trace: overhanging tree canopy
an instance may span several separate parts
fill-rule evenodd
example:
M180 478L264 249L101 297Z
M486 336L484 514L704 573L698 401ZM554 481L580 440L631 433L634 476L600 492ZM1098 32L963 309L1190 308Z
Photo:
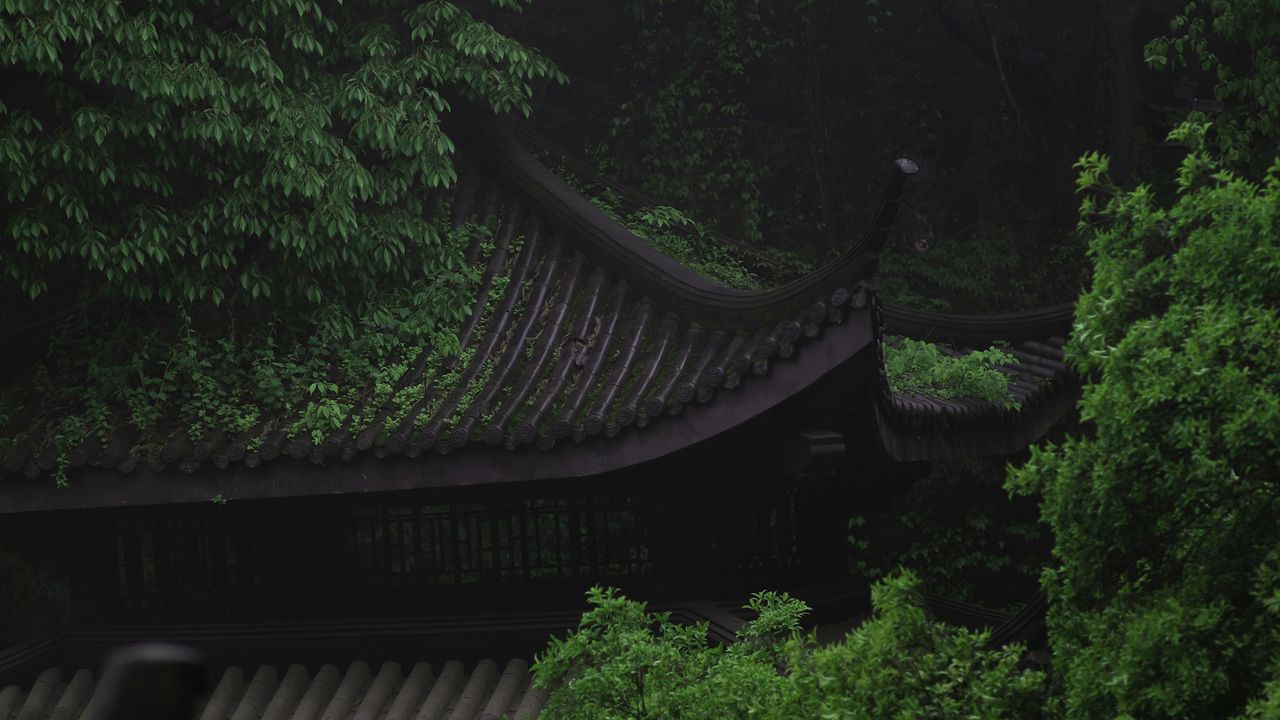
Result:
M453 183L452 142L441 125L451 106L442 93L452 91L504 111L529 111L531 82L563 78L549 61L446 0L414 4L392 1L347 4L304 0L270 0L226 6L212 2L145 3L15 0L0 9L0 71L9 90L0 106L0 182L5 188L5 225L0 245L6 279L34 297L48 287L50 273L69 271L98 291L138 301L179 299L243 305L268 296L276 307L315 305L327 300L363 300L382 282L450 274L462 264L427 217L430 190ZM518 12L521 0L490 0L492 6Z

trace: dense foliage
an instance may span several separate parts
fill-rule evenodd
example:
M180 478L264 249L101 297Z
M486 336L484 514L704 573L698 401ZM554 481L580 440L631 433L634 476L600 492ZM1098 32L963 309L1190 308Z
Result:
M448 2L323 4L302 0L276 0L221 7L207 2L143 3L12 0L0 12L0 62L7 88L0 110L0 182L5 186L6 222L0 252L8 278L34 297L47 288L52 273L71 273L98 292L134 300L204 300L243 307L268 296L277 308L343 300L357 306L381 285L446 274L457 268L456 256L441 251L441 234L427 219L430 190L453 183L452 144L442 124L451 106L442 92L456 93L501 110L529 111L530 80L559 76L550 62ZM494 5L519 10L517 0L491 0Z
M738 220L728 229L748 239L759 241L768 212L760 198L760 184L765 173L759 151L750 141L752 118L744 92L790 40L778 32L778 25L805 11L804 4L788 13L760 0L717 0L693 4L667 3L660 0L632 0L626 7L639 28L639 36L629 52L634 71L630 97L618 107L609 136L617 156L635 159L627 164L626 173L676 206L707 212L715 221ZM668 42L673 31L701 42Z
M603 182L602 168L585 165L577 172L560 163L554 171L574 189L591 200L594 205L646 243L707 278L730 287L745 289L759 289L769 283L748 267L748 257L743 257L743 246L729 246L704 225L675 207L647 204L622 195L628 191Z
M912 393L945 399L970 398L989 401L1004 406L1016 407L1018 403L1009 393L1009 378L997 368L1001 365L1012 365L1014 356L996 347L959 355L945 355L936 344L905 338L891 338L884 345L884 368L892 392Z
M1046 682L1042 673L1020 667L1021 647L988 648L986 634L952 628L929 619L921 604L914 576L904 574L881 581L873 590L874 616L839 642L821 647L798 633L806 605L783 594L757 593L747 607L759 615L738 634L741 641L726 648L708 644L705 625L683 626L609 590L594 589L587 594L592 609L585 614L578 629L562 639L554 639L534 664L535 684L553 691L542 717L553 719L716 719L734 717L863 719L932 717L1037 718Z
M1280 544L1276 518L1280 456L1280 369L1274 347L1280 332L1280 164L1275 109L1280 70L1274 57L1280 30L1273 1L1192 3L1173 22L1170 35L1147 46L1147 60L1157 66L1189 61L1218 74L1217 94L1227 107L1212 127L1194 122L1181 126L1169 140L1190 150L1171 181L1147 167L1152 184L1124 190L1109 179L1107 158L1090 152L1077 167L1085 200L1077 233L1089 245L1094 281L1080 302L1068 358L1092 379L1080 407L1087 431L1057 446L1036 450L1026 465L1013 471L1009 487L1033 499L1043 495L1043 516L1054 536L1055 565L1042 576L1051 597L1050 638L1054 653L1055 687L1045 706L1023 705L1016 712L1082 718L1270 718L1280 716ZM981 272L1021 272L1025 260L964 257L928 269L919 260L931 253L928 240L915 246L914 275L938 274L937 288L970 281L966 263ZM909 545L890 560L972 572L973 557L940 552L939 542ZM885 667L927 673L929 661L901 652L824 676L815 686L826 690L864 670ZM869 576L883 571L869 551L875 541L893 541L856 518L851 525L857 569ZM894 691L876 684L877 695L846 697L828 716L894 717L894 709L874 704ZM917 525L961 545L972 546L971 528L926 520ZM956 708L911 709L906 716L971 716ZM971 687L983 675L966 667L952 686ZM917 295L918 304L942 304L927 292ZM915 685L912 698L936 697ZM992 244L976 247L985 257Z
M1209 135L1216 152L1230 165L1256 173L1266 170L1273 157L1262 148L1274 147L1280 135L1280 42L1280 7L1272 0L1210 0L1201 3L1190 2L1171 20L1169 33L1153 40L1146 46L1146 61L1152 67L1173 71L1184 69L1213 73L1215 77L1213 95L1225 105L1222 116L1210 129Z
M896 565L916 565L929 588L974 598L976 578L1026 579L1036 557L1003 552L1009 543L1039 544L1040 530L1017 513L1001 514L968 470L942 471L908 498L930 507L851 526L857 572L887 579L875 588L875 617L837 644L822 648L796 634L805 608L785 595L759 594L750 607L761 615L730 649L708 646L704 628L683 628L609 591L595 590L581 627L538 658L537 683L553 690L547 717L1004 717L1280 718L1280 527L1276 522L1280 457L1280 160L1280 17L1274 0L1214 0L1189 4L1144 52L1151 67L1214 75L1223 110L1209 126L1198 113L1170 139L1191 149L1170 183L1153 167L1127 168L1155 183L1124 190L1109 179L1107 158L1092 152L1077 166L1086 198L1076 236L994 189L1028 184L1052 153L1016 155L1037 144L1073 155L1103 134L1069 112L1106 103L1067 93L1035 51L1009 41L993 4L932 0L945 31L896 17L885 3L635 0L620 6L637 31L626 48L634 83L608 118L605 151L662 201L628 212L600 203L639 236L717 281L745 288L763 285L759 273L691 216L745 239L758 259L776 242L816 258L843 248L859 213L842 196L874 197L876 162L918 150L925 170L915 186L960 188L948 200L910 204L880 268L886 298L931 309L976 313L1062 300L1080 285L1079 247L1088 243L1094 278L1079 307L1068 358L1093 380L1080 406L1087 432L1034 453L1008 487L1042 503L1054 540L1054 566L1045 572L1056 683L1020 666L1020 648L989 649L984 635L946 628L925 616L913 575L892 575ZM81 312L53 338L51 363L0 397L0 427L30 392L55 430L27 440L60 451L125 424L138 432L135 451L162 443L146 432L179 423L190 436L279 430L317 442L344 425L358 431L389 398L423 398L426 382L457 382L455 327L479 289L463 248L492 228L448 228L442 190L453 182L448 97L529 114L531 85L563 78L547 60L450 1L335 3L283 0L248 3L0 0L0 170L4 296L82 297ZM932 345L902 341L885 349L893 389L1010 402L997 350L948 359ZM962 69L944 52L935 67L904 57L909 38L966 37L964 12L976 18L991 94L959 92L959 105L919 103L902 77L933 75L958 84ZM56 582L0 556L0 573L29 607L66 602ZM838 145L870 124L897 125L902 135L866 132L867 146ZM1143 3L1079 4L1092 19ZM521 0L475 4L497 17L522 8ZM965 123L957 117L985 103L996 108L985 121ZM833 21L852 12L867 20L860 35ZM823 56L859 44L842 67ZM1117 91L1119 110L1142 104ZM866 42L894 22L888 41ZM1021 3L1049 18L1043 3ZM1057 135L1044 122L1063 116Z
M648 613L644 604L620 596L615 590L595 587L586 594L592 608L583 615L579 628L563 638L554 638L532 666L536 685L553 691L542 716L548 720L577 718L607 720L680 717L697 718L745 717L764 714L788 701L786 681L774 668L769 643L782 637L765 635L766 628L781 636L798 628L799 617L808 607L783 595L763 594L754 602L762 617L747 631L760 637L762 643L738 643L727 649L708 644L705 624L688 626L672 621L667 613Z
M931 463L929 475L913 482L908 490L888 501L884 507L849 519L850 571L857 580L870 581L891 575L899 568L908 568L920 579L921 589L933 595L989 607L1011 609L1035 593L1051 543L1048 531L1040 521L1038 505L1034 498L1010 497L1005 487L1007 461L1001 458L979 459L961 458Z
M993 42L984 33L975 51L954 41L950 25L934 17L934 6L948 5L987 15L1001 29L1018 25L1047 29L1029 42L1048 63L1036 69L1035 87L1053 89L1065 75L1096 96L1099 84L1083 73L1097 47L1089 43L1099 16L1073 4L1048 5L1028 0L981 6L962 0L901 4L831 0L723 2L648 0L614 4L566 0L536 10L544 43L566 41L565 24L592 29L573 38L574 50L556 55L574 75L574 85L542 95L533 120L545 133L603 159L611 174L646 193L659 205L670 205L755 250L787 250L811 265L846 249L862 231L894 158L911 156L922 166L880 269L884 296L892 302L959 312L991 312L1068 301L1083 283L1083 253L1070 232L1072 159L1088 145L1034 140L1019 126L995 68L985 75L972 56L989 61ZM1082 130L1093 98L1055 96L1051 115ZM1041 144L1061 158L1046 159ZM1029 116L1027 97L1017 99Z
M1056 242L1030 242L1009 224L993 226L985 232L964 237L939 236L909 211L882 256L877 272L881 295L886 302L939 312L979 314L1050 305L1068 301L1087 278L1074 241L1067 239L1068 234L1049 229L1042 230L1042 241L1052 239Z
M7 88L0 106L0 181L5 193L3 231L4 297L52 292L63 305L82 299L81 312L55 334L48 362L25 382L53 430L0 438L0 449L14 440L57 449L60 481L65 479L66 451L85 438L107 437L114 428L131 427L141 452L166 439L150 436L158 420L180 421L192 438L278 429L319 439L347 423L355 432L388 397L422 392L422 378L408 370L459 352L455 332L475 297L477 270L464 262L465 248L479 228L449 228L445 188L454 182L453 144L446 132L453 97L501 111L529 112L532 82L564 79L550 62L449 1L333 4L294 0L240 4L226 10L216 3L45 2L18 0L0 5L0 68ZM0 396L0 426L8 426L23 393ZM519 11L518 0L492 0L495 11Z
M1012 475L1012 488L1043 493L1043 515L1054 531L1057 564L1043 579L1051 595L1051 638L1067 717L1210 718L1256 713L1275 696L1280 659L1280 529L1275 519L1280 490L1280 362L1274 349L1280 325L1280 158L1259 183L1220 169L1214 156L1204 149L1204 126L1185 126L1175 136L1193 147L1177 173L1177 196L1166 203L1148 185L1125 191L1108 183L1106 158L1091 154L1081 161L1081 187L1087 191L1081 226L1095 264L1093 287L1080 299L1069 354L1072 363L1101 379L1087 388L1079 408L1095 431L1057 446L1034 450L1031 461Z
M1080 229L1093 261L1093 286L1080 300L1068 357L1099 381L1087 387L1079 409L1093 432L1034 452L1031 461L1011 474L1011 487L1023 493L1043 493L1043 516L1054 532L1057 564L1043 576L1051 598L1050 637L1061 682L1060 708L1065 717L1280 717L1280 533L1275 520L1280 488L1280 368L1274 346L1280 334L1280 94L1280 65L1275 57L1280 28L1275 2L1190 3L1171 23L1171 33L1147 46L1147 61L1159 68L1189 63L1217 73L1216 93L1226 109L1211 126L1196 112L1169 137L1189 149L1169 188L1144 184L1127 190L1110 181L1107 157L1088 153L1078 165L1084 193Z

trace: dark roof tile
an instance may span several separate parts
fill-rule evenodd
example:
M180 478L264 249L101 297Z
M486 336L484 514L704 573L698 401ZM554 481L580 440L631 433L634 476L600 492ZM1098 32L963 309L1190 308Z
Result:
M241 667L229 667L220 672L209 695L196 714L202 720L406 720L410 718L449 718L459 720L497 720L504 717L522 720L534 719L546 704L547 693L532 687L528 664L517 658L500 667L493 659L483 659L468 672L459 661L447 661L436 676L430 664L417 662L406 676L396 662L381 663L376 675L364 661L352 662L344 672L327 663L311 672L301 664L288 665L282 677L275 666L261 665L249 680ZM80 669L65 683L60 669L51 668L41 673L29 688L11 686L0 689L0 717L21 720L73 720L89 716L97 698L98 685L92 672Z

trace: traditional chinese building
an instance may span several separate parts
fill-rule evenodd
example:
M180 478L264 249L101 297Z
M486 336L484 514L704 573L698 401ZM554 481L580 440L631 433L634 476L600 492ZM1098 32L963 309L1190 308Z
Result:
M0 531L65 569L70 589L72 627L57 637L33 641L0 657L0 669L22 685L0 691L0 718L81 717L95 686L91 674L39 670L90 666L105 647L133 638L164 634L206 647L222 669L203 717L445 717L531 717L541 705L522 662L551 632L575 624L586 586L605 583L731 634L733 600L759 588L818 588L837 599L846 573L847 518L872 511L940 458L1010 455L1025 448L1072 408L1079 391L1061 353L1072 315L1069 306L998 316L948 316L884 306L875 294L875 270L914 164L898 161L867 230L841 257L805 277L765 291L739 291L710 282L644 243L560 179L507 122L484 119L464 131L451 220L492 229L476 235L467 259L483 267L483 290L460 332L466 362L454 361L410 403L366 409L376 421L357 432L345 427L318 442L265 426L235 437L212 434L193 439L182 425L155 428L159 442L142 449L127 431L71 449L72 487L60 490L49 477L56 461L47 428L34 425L10 449L0 472ZM889 391L881 346L887 333L940 343L952 354L1007 341L1017 362L1005 369L1017 408L979 400L944 400ZM460 658L432 670L421 661Z

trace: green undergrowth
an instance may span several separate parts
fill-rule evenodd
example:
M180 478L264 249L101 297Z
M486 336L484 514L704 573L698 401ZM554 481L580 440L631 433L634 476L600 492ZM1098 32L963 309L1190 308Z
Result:
M1280 525L1277 521L1280 456L1280 249L1280 147L1258 147L1271 162L1265 174L1251 174L1258 157L1248 157L1240 174L1231 169L1236 156L1214 152L1219 140L1206 125L1190 122L1169 135L1190 149L1165 187L1146 184L1127 187L1112 175L1108 157L1090 152L1080 159L1081 232L1089 241L1094 281L1077 305L1067 359L1093 380L1084 387L1078 410L1091 431L1032 448L1029 460L1010 474L1008 488L1039 503L1054 538L1054 563L1041 578L1050 602L1048 625L1065 718L1277 718L1280 695ZM1262 4L1214 3L1223 8L1264 18ZM1280 39L1280 27L1271 22L1270 45Z
M767 278L752 270L752 266L782 268L784 272L791 271L798 275L807 269L793 256L781 250L761 250L750 252L725 242L704 225L677 208L661 205L643 206L628 210L615 189L589 178L584 178L561 164L553 171L569 185L612 219L624 226L644 242L701 275L724 285L740 289L761 289L771 284Z
M457 333L480 292L482 271L494 253L494 223L447 228L448 206L435 213L429 240L438 243L449 272L423 276L375 295L354 312L338 304L320 306L300 324L315 330L305 334L281 319L195 305L181 308L181 324L174 329L149 323L143 308L106 327L86 309L55 332L47 359L35 368L26 393L10 391L0 404L0 426L7 427L25 403L39 403L39 413L24 427L11 427L0 441L0 451L27 442L37 454L52 444L55 455L54 478L63 486L75 476L67 455L88 438L105 445L122 430L134 439L129 455L158 454L171 439L171 428L181 427L191 443L220 435L228 440L248 433L247 451L256 452L264 438L280 430L287 441L302 437L317 445L344 427L355 438L387 412L376 440L384 442L404 421L410 406L429 393L429 402L413 421L417 430L426 426L471 363L496 308L508 290L508 271L525 239L519 235L509 244L507 265L494 276L468 347L461 349ZM490 358L468 384L446 426L446 432L469 409L494 368ZM474 265L465 265L465 251L477 234L481 234L481 251ZM416 379L408 374L419 361L424 369Z
M919 214L909 212L898 223L893 237L882 255L876 276L884 302L935 312L973 314L1015 311L1060 303L1074 298L1084 283L1085 265L1081 243L1062 231L1041 231L1038 237L1030 238L1015 228L1031 221L1011 216L1005 223L953 237L939 237L919 225ZM921 212L940 212L926 205Z
M677 209L666 206L655 206L641 209L624 216L623 222L636 236L700 274L728 286L743 289L761 289L763 282L748 270L743 263L724 246L712 239L709 230Z
M1014 363L1014 357L997 346L955 357L943 354L936 344L900 337L891 337L884 343L885 371L891 391L898 393L912 393L943 399L970 399L983 400L1015 408L1020 405L1010 394L1008 377L999 370L999 366Z
M320 306L300 324L308 333L276 316L195 305L180 308L177 328L151 323L144 308L132 308L109 326L87 308L55 331L46 360L34 369L21 399L6 399L11 417L24 403L37 403L39 412L24 426L9 428L0 449L28 442L38 453L52 443L57 456L55 476L60 485L68 481L67 453L91 437L104 445L122 429L135 438L131 454L157 453L170 440L169 429L181 426L192 443L220 433L228 439L251 432L249 451L255 450L263 437L279 429L289 439L302 436L317 444L347 423L353 435L365 430L388 400L402 409L419 396L435 365L459 351L457 332L479 287L480 266L465 266L464 253L476 228L467 225L453 230L437 227L434 233L449 270L385 289L352 311L338 304ZM424 349L431 353L427 371L418 382L404 383L405 375Z

